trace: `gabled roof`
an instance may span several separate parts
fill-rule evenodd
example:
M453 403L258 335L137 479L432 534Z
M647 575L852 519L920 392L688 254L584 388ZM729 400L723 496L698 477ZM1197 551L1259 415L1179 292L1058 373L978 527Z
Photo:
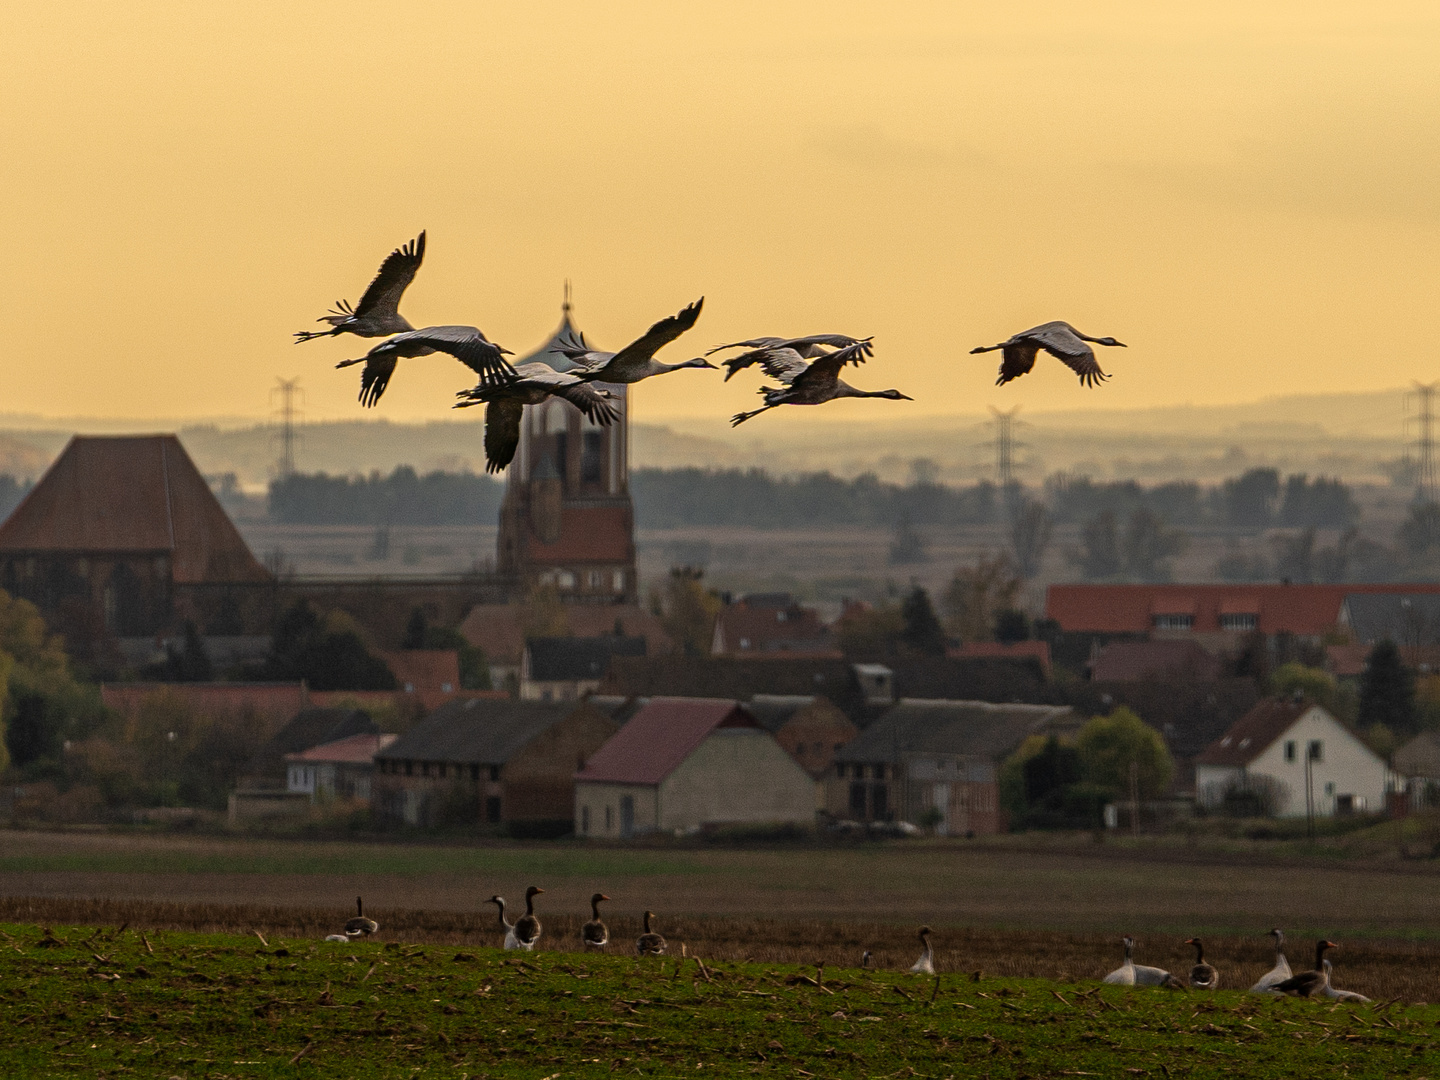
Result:
M267 742L247 767L252 773L263 775L282 769L284 756L358 734L378 734L378 728L368 713L361 710L344 708L307 708L298 713Z
M1330 716L1308 699L1286 696L1266 698L1237 721L1218 739L1196 757L1195 764L1205 765L1243 767L1253 761L1286 732L1303 715L1314 708Z
M0 553L18 554L118 552L168 554L176 583L233 582L264 582L271 574L256 560L175 435L111 437L76 436L0 528Z
M653 699L630 719L620 731L595 752L575 775L576 781L650 785L659 784L718 728L759 728L760 724L735 700L661 697Z
M359 734L326 743L301 751L284 755L286 762L353 764L369 764L377 752L394 742L399 736L389 733L376 734Z
M695 658L674 654L661 657L648 656L643 658L615 657L602 684L600 692L625 696L655 696L659 695L747 700L759 693L787 695L823 694L848 714L864 708L863 692L851 666L839 658L802 658L775 653L769 658L708 657Z
M1211 681L1222 675L1221 661L1194 640L1163 640L1112 642L1100 650L1091 667L1091 678L1096 681L1136 681L1149 679L1183 678Z
M955 755L997 762L1009 754L1028 736L1073 727L1076 720L1069 706L994 704L978 701L922 700L904 699L884 714L835 755L836 762L892 762L911 754Z
M575 712L578 706L574 703L543 703L502 699L473 699L451 702L437 709L395 742L378 753L377 759L413 760L467 764L502 765L539 735Z
M1047 641L1028 640L1015 642L965 642L955 648L946 648L947 657L958 659L1035 659L1039 664L1043 674L1048 680L1052 670L1050 645Z
M773 734L777 732L801 709L811 704L815 699L815 695L792 695L756 694L746 704L746 709L760 724Z
M402 691L409 693L436 691L446 694L457 692L460 687L458 652L452 649L408 649L378 653L394 675Z
M1387 639L1401 646L1440 645L1440 594L1417 592L1374 594L1355 592L1344 597L1341 621L1348 626L1358 644L1372 646Z
M739 654L782 651L813 652L828 650L831 646L828 632L815 611L796 604L788 594L755 594L725 607L718 613L714 636L714 651L718 653Z
M621 636L642 637L646 640L646 655L657 656L672 652L674 646L658 616L637 605L570 604L563 607L566 627L571 637L584 638L614 635L618 629ZM460 630L469 642L482 650L491 663L519 663L524 649L526 609L523 604L478 604L472 607L460 626Z
M1440 778L1440 733L1433 731L1426 731L1419 734L1396 751L1393 756L1393 764L1396 771L1404 776L1434 779Z
M564 682L600 680L608 668L613 656L645 656L646 640L641 637L624 637L606 636L586 638L565 637L533 638L527 642L528 669L526 673L529 680L537 682Z

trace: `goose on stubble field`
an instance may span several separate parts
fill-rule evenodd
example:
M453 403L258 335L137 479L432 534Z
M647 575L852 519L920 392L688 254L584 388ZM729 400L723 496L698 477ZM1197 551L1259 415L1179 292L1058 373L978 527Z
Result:
M667 946L666 939L657 932L651 930L651 921L654 916L653 912L646 910L643 915L643 932L636 941L637 954L644 956L649 955L658 956L665 953Z
M343 929L345 934L350 938L354 938L372 935L378 931L378 924L373 920L364 916L362 898L357 896L356 900L357 908L357 915L346 922Z
M782 405L816 405L843 398L884 398L892 400L914 400L898 390L865 391L854 388L838 377L845 364L862 364L866 359L868 346L861 343L854 346L833 351L807 363L795 350L781 347L758 350L763 354L757 361L767 375L783 384L779 387L765 387L759 390L766 404L762 408L737 414L732 419L732 426L737 426L764 412Z
M515 378L484 380L474 388L460 393L456 408L486 405L484 444L487 473L499 472L511 463L518 447L525 406L540 404L552 396L560 397L574 405L591 421L606 427L619 418L607 391L590 385L573 374L559 372L542 362L522 363L513 369Z
M1097 338L1086 335L1064 321L1052 321L1023 331L996 345L973 348L972 355L1002 349L1002 361L996 385L1002 385L1031 371L1038 351L1042 349L1059 359L1077 373L1083 385L1094 386L1110 377L1101 370L1088 342L1117 347L1128 347L1112 337Z
M609 896L596 891L591 897L592 919L583 924L581 930L581 938L586 949L604 949L608 944L609 937L607 925L601 920L597 903L610 900Z
M1320 995L1333 1000L1348 1001L1362 1003L1371 1002L1369 998L1356 992L1336 989L1331 982L1333 975L1333 963L1326 957L1322 962L1322 968L1324 976L1324 984L1320 991Z
M1283 931L1277 928L1270 930L1267 934L1275 939L1275 962L1272 968L1249 989L1253 993L1273 993L1275 986L1292 976L1292 971L1283 951L1285 938Z
M1103 982L1116 985L1145 986L1165 986L1175 988L1183 988L1183 984L1166 970L1154 967L1133 964L1134 939L1127 935L1122 938L1124 949L1124 964L1104 977Z
M1323 988L1329 984L1324 966L1326 950L1340 946L1324 938L1317 940L1316 946L1315 967L1310 970L1300 972L1272 986L1273 992L1308 997L1323 994Z
M519 948L531 952L541 935L542 927L539 919L534 910L534 897L544 892L543 888L532 886L526 889L526 912L514 923L514 932Z
M1218 988L1220 979L1218 971L1215 967L1204 960L1204 954L1203 945L1200 939L1192 937L1184 943L1195 947L1196 953L1196 961L1189 974L1189 983L1192 988L1213 990Z
M515 933L515 926L506 920L506 902L502 896L494 895L487 902L497 905L499 923L504 933L504 940L503 949L508 950L521 948Z
M933 951L929 936L934 932L927 926L923 926L918 933L918 937L922 944L923 950L921 955L909 970L909 973L931 975L935 974L933 959Z
M339 300L331 313L316 320L331 324L331 330L296 332L296 343L323 337L348 333L363 337L381 337L413 330L412 326L398 311L398 305L405 290L413 280L424 259L426 235L423 230L416 239L395 250L386 258L358 304L353 307L345 300Z
M590 349L580 334L554 350L582 366L568 373L584 381L595 381L614 384L632 384L653 376L687 368L715 369L715 365L699 357L674 364L662 363L653 356L663 346L673 341L695 324L704 302L704 297L674 315L658 321L641 337L615 353Z

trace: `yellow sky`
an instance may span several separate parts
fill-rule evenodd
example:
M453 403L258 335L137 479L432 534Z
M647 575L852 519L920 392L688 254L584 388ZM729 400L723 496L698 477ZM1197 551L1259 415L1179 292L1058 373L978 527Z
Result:
M2 412L105 416L265 415L275 376L301 375L312 421L361 416L355 372L331 367L369 347L353 337L290 345L337 297L357 298L386 252L426 227L430 252L402 308L414 324L470 323L522 354L555 326L563 278L574 280L577 320L594 341L613 348L703 293L707 304L697 328L661 356L676 361L733 337L830 331L876 335L876 359L846 378L865 389L901 388L918 402L852 402L788 413L783 422L978 411L990 404L1034 409L1249 400L1276 393L1377 389L1440 375L1432 334L1440 274L1440 10L1432 2L1307 2L759 3L247 2L129 2L10 5L0 75L0 312L10 340ZM1008 388L993 387L994 360L967 351L1054 317L1131 344L1100 354L1114 381L1088 392L1054 360ZM758 379L683 372L648 382L636 393L638 419L664 422L751 407ZM373 417L444 418L469 372L442 356L406 362Z

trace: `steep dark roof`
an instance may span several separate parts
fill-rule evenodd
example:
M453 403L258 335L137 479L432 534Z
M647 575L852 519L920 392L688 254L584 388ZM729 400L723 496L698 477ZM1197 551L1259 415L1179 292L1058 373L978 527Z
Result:
M600 679L609 667L613 656L643 657L646 653L646 639L642 637L626 637L606 636L591 638L559 637L555 638L533 638L526 641L529 658L528 678L535 681L575 681Z
M963 756L993 761L1002 760L1030 735L1074 726L1076 719L1068 706L993 704L977 701L905 700L894 706L834 756L837 762L889 762L905 754L927 753Z
M1286 696L1266 698L1242 717L1217 740L1195 758L1196 765L1246 766L1285 733L1304 713L1318 706L1306 699Z
M1382 594L1350 593L1344 597L1342 620L1348 625L1358 644L1372 646L1387 639L1401 646L1440 645L1440 594L1415 592Z
M785 695L757 694L746 702L746 709L760 724L773 734L777 732L802 708L806 707L815 699L815 695Z
M1057 700L1057 691L1046 683L1040 659L1033 657L987 658L931 657L898 658L888 663L894 673L893 684L895 697L999 702L1051 703Z
M340 708L309 708L301 711L278 731L261 749L248 767L252 773L263 775L282 770L285 755L299 752L354 735L378 733L379 729L368 713L361 710Z
M437 709L394 743L375 756L377 760L390 759L490 765L502 765L542 733L575 712L578 706L574 703L544 703L503 699L471 699L451 702Z
M12 554L126 552L168 554L175 583L266 582L271 574L256 560L175 435L113 437L76 436L0 528L0 552Z
M577 781L637 784L658 784L676 768L715 730L722 727L759 728L758 724L740 704L730 699L654 698L586 761L584 768L574 775Z
M864 694L849 664L842 659L777 657L768 659L723 657L694 658L675 655L663 657L614 658L599 692L627 696L674 696L720 698L747 701L757 694L808 695L823 694L851 716L864 712Z

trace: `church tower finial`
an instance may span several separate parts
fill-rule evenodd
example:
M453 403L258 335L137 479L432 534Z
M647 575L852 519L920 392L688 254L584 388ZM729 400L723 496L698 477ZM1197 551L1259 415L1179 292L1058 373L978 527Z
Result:
M562 308L562 312L568 316L572 306L571 301L572 289L570 280L567 278L564 283Z

